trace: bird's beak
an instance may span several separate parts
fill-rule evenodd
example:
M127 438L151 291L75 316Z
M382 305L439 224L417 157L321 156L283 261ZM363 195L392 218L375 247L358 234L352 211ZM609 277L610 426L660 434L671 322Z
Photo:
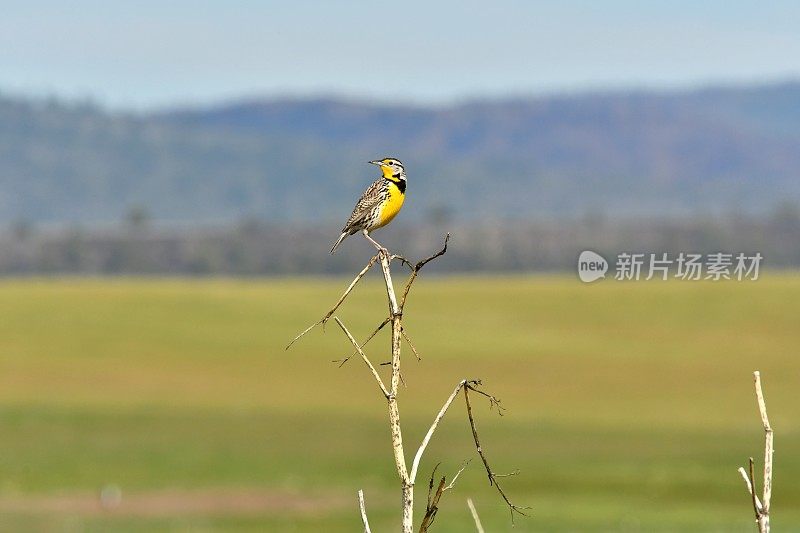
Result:
M383 164L383 162L378 160L374 161L370 161L367 163L379 166L382 166Z

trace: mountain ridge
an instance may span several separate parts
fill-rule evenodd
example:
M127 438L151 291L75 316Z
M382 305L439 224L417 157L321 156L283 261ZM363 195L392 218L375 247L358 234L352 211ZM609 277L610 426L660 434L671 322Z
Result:
M657 215L732 210L762 213L780 202L800 199L800 82L760 86L707 88L691 91L628 91L473 101L444 106L417 106L336 98L252 100L142 114L108 111L91 106L0 97L0 219L88 223L120 219L132 207L144 208L155 219L185 221L255 218L311 222L344 218L356 197L374 177L365 162L378 156L397 155L409 169L409 216L424 217L445 212L455 217L526 218L538 216L567 216L595 212L613 215L650 214Z

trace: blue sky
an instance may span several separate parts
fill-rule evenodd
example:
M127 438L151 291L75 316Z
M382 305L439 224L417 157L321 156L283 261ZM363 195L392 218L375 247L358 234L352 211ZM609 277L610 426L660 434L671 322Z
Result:
M255 95L314 95L323 93L420 102L444 102L468 98L634 86L660 88L693 86L719 82L765 82L800 77L800 3L785 1L757 2L717 1L580 1L538 2L406 1L402 2L306 1L163 1L113 2L93 0L57 1L4 1L0 18L0 91L15 94L56 95L71 98L92 98L111 107L149 108L178 104L195 104Z

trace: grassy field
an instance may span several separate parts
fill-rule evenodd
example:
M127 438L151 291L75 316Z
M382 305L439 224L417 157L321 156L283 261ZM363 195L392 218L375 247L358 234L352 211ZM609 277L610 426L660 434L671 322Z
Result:
M334 325L313 332L286 353L285 342L324 313L348 280L297 279L256 281L34 280L0 282L0 531L359 531L355 492L364 488L374 532L397 530L399 497L388 440L385 407L363 364L353 360L341 368L330 362L349 353L347 340ZM504 483L516 503L533 506L528 518L518 519L514 531L738 531L753 532L752 512L736 468L763 450L763 435L752 392L751 371L761 369L776 441L773 523L776 531L800 531L800 276L776 276L753 282L599 283L588 287L569 277L440 278L422 275L405 308L407 329L424 359L419 363L406 351L401 405L407 448L415 449L436 411L461 377L476 377L508 407L503 418L476 400L475 411L485 450L497 471L522 470ZM445 498L433 531L473 531L465 499L472 496L488 532L513 530L506 510L475 459ZM476 457L462 403L456 402L430 447L420 471L425 478L438 461L441 472L451 475L465 459ZM379 280L372 275L338 314L360 339L386 314ZM122 504L105 510L97 502L102 486L119 486ZM388 339L383 335L367 347L374 360L387 360ZM424 511L424 488L418 489L417 517Z

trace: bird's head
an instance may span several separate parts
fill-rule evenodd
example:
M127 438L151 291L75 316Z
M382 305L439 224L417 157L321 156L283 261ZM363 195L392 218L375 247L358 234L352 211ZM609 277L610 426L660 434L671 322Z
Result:
M388 157L380 160L370 161L369 163L379 166L381 168L384 178L393 180L404 179L405 177L405 173L403 165L397 158Z

